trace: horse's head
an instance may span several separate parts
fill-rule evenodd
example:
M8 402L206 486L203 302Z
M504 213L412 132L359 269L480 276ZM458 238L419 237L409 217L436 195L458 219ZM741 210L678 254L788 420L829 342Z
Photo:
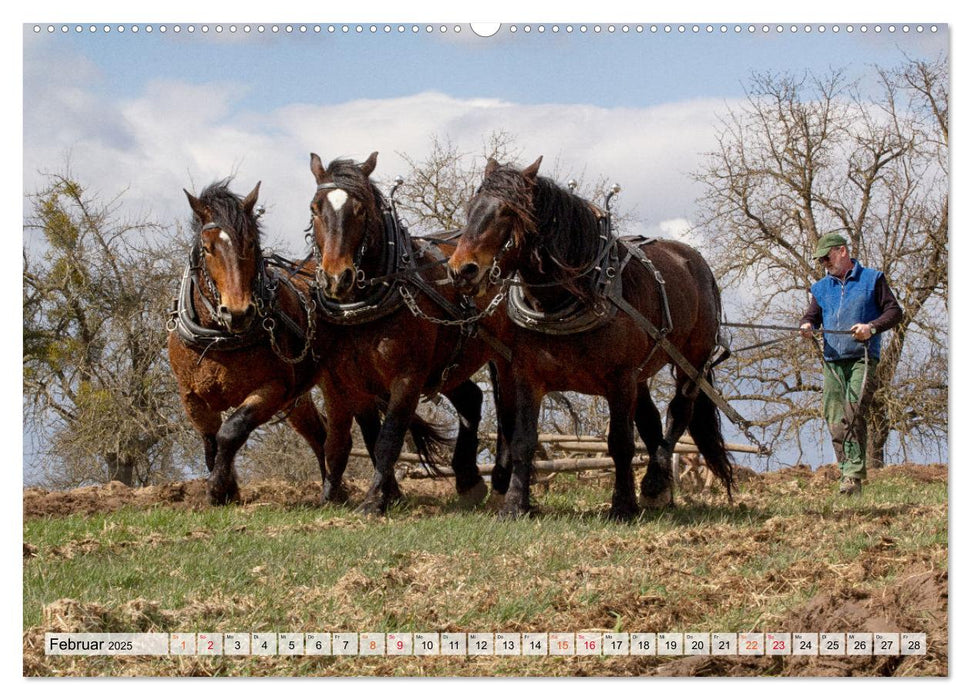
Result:
M374 151L364 163L358 163L348 160L334 160L325 168L317 154L311 154L311 170L318 186L310 206L312 219L311 224L318 257L317 281L326 297L336 300L345 299L353 289L361 262L374 231L381 226L380 194L368 180L375 168L378 154Z
M535 228L532 211L533 191L542 156L524 170L501 164L490 158L485 168L483 182L468 205L467 223L461 233L457 247L448 262L449 276L457 289L464 293L483 293L489 281L490 273L504 257L506 263L512 263L529 232Z
M216 320L232 333L246 332L256 315L254 289L260 273L261 255L259 240L259 225L253 211L258 198L260 183L243 199L228 190L228 179L208 186L198 198L184 190L194 214L193 229L197 236L200 269L205 281L205 286L216 310Z

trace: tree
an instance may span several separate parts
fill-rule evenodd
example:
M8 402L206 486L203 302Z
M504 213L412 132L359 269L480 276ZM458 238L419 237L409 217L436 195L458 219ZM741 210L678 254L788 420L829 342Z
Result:
M947 435L948 147L948 61L942 57L934 62L912 60L893 70L874 70L866 91L837 71L824 76L754 75L743 107L730 109L722 121L717 147L695 178L705 187L699 225L708 243L706 250L722 283L743 300L731 311L741 322L793 325L806 307L808 287L821 275L811 256L817 238L835 229L847 235L853 254L864 264L884 271L903 308L904 322L886 339L876 370L882 386L870 417L868 455L871 465L882 463L889 434L896 430L905 449L909 442L940 445ZM795 338L787 342L735 355L734 398L756 400L762 407L761 424L768 440L799 438L804 427L819 420L820 356ZM737 332L737 341L758 342L745 330Z
M32 213L25 222L25 243L23 251L23 353L25 428L43 442L44 471L50 486L65 487L116 480L132 486L178 475L179 437L186 433L165 351L165 312L173 297L185 249L167 240L158 224L128 222L120 219L121 195L105 202L89 194L69 172L48 175L45 189L28 197Z

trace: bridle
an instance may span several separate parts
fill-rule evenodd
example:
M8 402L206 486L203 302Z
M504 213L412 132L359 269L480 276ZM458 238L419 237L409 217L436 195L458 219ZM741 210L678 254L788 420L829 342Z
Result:
M217 311L221 303L221 294L211 275L199 242L197 241L192 251L191 256L190 268L198 271L209 293L211 300L204 295L200 295L208 311L214 322L228 330L228 324ZM259 247L255 245L256 257L256 273L251 284L251 294L257 307L261 306L269 287L264 263ZM202 233L215 230L225 231L224 227L212 221L200 227L200 241Z
M364 272L361 268L361 263L368 248L368 235L371 218L370 208L365 206L364 220L362 226L365 233L353 257L353 268L356 282L359 287L366 286ZM309 233L307 237L312 249L312 254L316 260L322 261L322 254L313 231L313 219L308 228ZM316 190L317 192L343 189L335 181L318 184ZM318 264L315 274L315 280L318 286L323 286L324 280L321 279L322 271Z

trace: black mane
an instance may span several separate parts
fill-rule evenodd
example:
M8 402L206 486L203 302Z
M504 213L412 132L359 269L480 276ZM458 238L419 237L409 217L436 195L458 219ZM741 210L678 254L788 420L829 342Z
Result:
M233 178L227 178L215 182L206 187L198 198L210 213L213 223L219 225L233 240L240 250L244 241L255 240L258 244L261 233L261 229L258 220L244 211L242 204L242 198L229 190L229 184ZM193 218L193 231L198 235L201 231L202 223L196 214Z
M349 159L335 159L328 164L326 171L336 186L346 191L348 195L362 202L366 203L373 200L379 212L385 207L385 198L380 191L361 170L359 164Z
M586 296L591 292L592 276L586 274L600 250L600 229L597 217L589 202L565 189L549 178L538 176L531 189L519 169L509 166L499 166L482 183L479 192L496 198L512 209L522 223L524 231L514 243L522 249L524 264L552 282L557 283L579 295Z

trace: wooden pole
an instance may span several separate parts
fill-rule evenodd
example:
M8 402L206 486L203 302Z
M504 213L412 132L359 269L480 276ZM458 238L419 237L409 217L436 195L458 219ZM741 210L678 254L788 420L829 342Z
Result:
M544 460L534 460L533 467L536 473L568 473L599 469L609 469L613 467L613 460L609 457L575 457ZM598 437L551 434L539 434L539 442L549 444L552 448L575 453L608 453L607 443ZM684 436L674 448L675 458L672 464L675 480L679 477L677 469L679 462L677 455L695 453L699 452L690 436ZM639 441L634 445L638 452L632 462L632 466L637 467L647 465L648 459L645 446ZM731 452L751 453L756 454L760 451L754 446L735 444L725 444L726 449ZM420 459L416 453L401 453L397 462L412 465L419 465ZM416 478L425 478L437 476L426 471L408 468L407 475ZM353 448L350 453L352 457L369 458L367 450L360 448ZM479 467L479 472L484 475L491 474L495 465L484 465ZM453 476L453 472L447 468L440 468L440 476ZM494 433L484 437L495 440Z
M602 458L566 458L550 460L535 460L533 465L535 473L568 473L599 469L613 469L613 461L610 457ZM430 474L424 470L408 470L408 476L414 478L431 478L437 475ZM646 457L635 457L632 461L632 466L645 466L648 461ZM483 475L488 475L492 473L494 465L480 465L479 472ZM454 476L450 469L442 468L441 476Z

